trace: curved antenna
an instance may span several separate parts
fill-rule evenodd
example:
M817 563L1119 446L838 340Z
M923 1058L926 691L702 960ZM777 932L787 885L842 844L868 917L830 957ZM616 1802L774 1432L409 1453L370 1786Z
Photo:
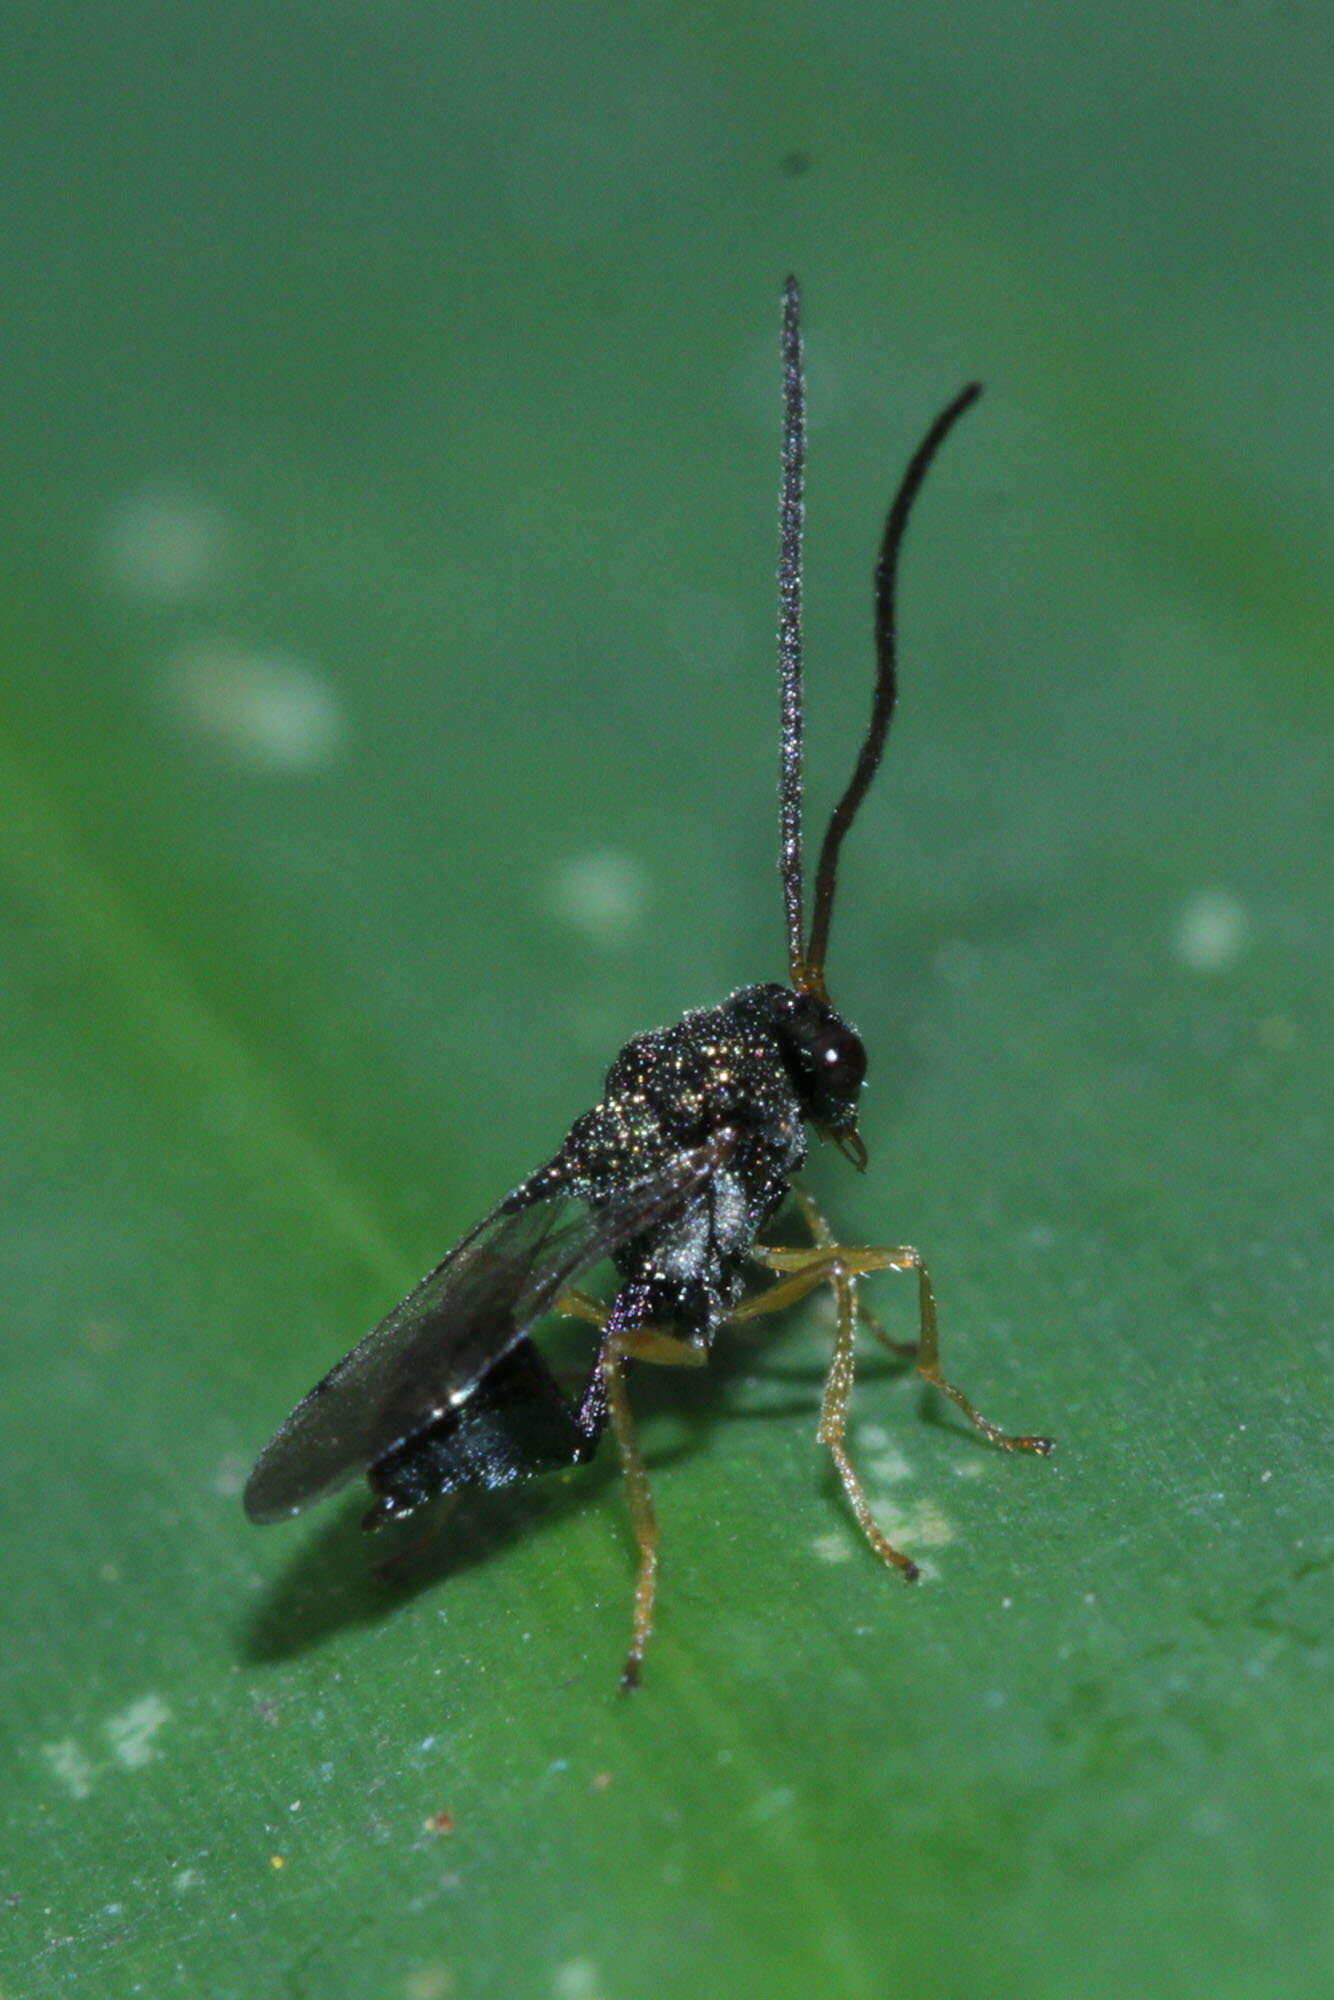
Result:
M800 290L796 277L789 275L784 286L781 345L784 377L784 418L780 518L779 603L778 640L781 722L780 861L786 916L790 975L794 986L801 986L804 966L803 860L802 855L802 648L801 617L805 415L800 324Z
M875 774L882 754L896 699L896 600L898 559L911 510L935 455L953 426L981 393L980 383L969 383L937 417L908 464L886 519L875 574L875 635L877 670L870 722L849 784L832 815L822 843L816 875L814 911L809 942L802 957L802 981L794 975L793 983L824 996L824 970L840 848Z

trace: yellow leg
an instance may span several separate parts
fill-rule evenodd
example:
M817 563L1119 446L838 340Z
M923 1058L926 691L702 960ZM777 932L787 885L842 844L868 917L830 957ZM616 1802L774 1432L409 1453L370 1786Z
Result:
M605 1328L608 1317L608 1309L604 1304L578 1289L571 1288L560 1294L555 1301L554 1310L564 1315L582 1319L600 1328Z
M1046 1456L1054 1448L1053 1440L1044 1436L1007 1434L985 1417L956 1386L945 1378L940 1370L938 1320L929 1274L919 1252L910 1246L886 1248L842 1246L819 1242L811 1249L758 1249L754 1254L763 1265L781 1275L777 1283L756 1299L746 1301L736 1317L750 1317L769 1308L793 1303L821 1283L850 1279L882 1270L917 1271L919 1287L920 1338L916 1350L918 1372L955 1403L991 1442L1007 1450L1024 1450Z
M876 1317L870 1314L859 1295L855 1305L858 1325L865 1327L888 1352L901 1359L916 1358L919 1352L920 1343L916 1341L899 1341L890 1336Z
M866 1538L883 1561L901 1571L907 1581L916 1581L920 1574L917 1564L890 1543L876 1522L859 1479L849 1459L843 1442L847 1404L854 1378L856 1301L854 1281L841 1272L831 1275L837 1302L837 1329L834 1353L824 1390L818 1440L829 1449L846 1494Z
M790 1272L761 1294L744 1302L733 1317L741 1320L786 1307L827 1281L833 1285L837 1308L835 1346L824 1389L817 1440L829 1449L851 1507L870 1545L885 1563L900 1570L907 1581L916 1581L921 1572L915 1562L892 1545L877 1524L844 1444L847 1406L855 1375L855 1331L858 1309L855 1278L839 1261L843 1253L830 1243L828 1228L805 1196L801 1197L814 1231L818 1228L826 1239L810 1251L796 1252L756 1250L757 1258L774 1268L771 1257L784 1259L782 1268Z
M613 1346L603 1358L602 1367L609 1409L627 1485L632 1522L639 1551L639 1570L635 1589L632 1644L619 1682L626 1692L638 1686L645 1649L651 1632L658 1564L657 1525L648 1478L633 1419L625 1380L626 1358Z
M919 1372L959 1407L989 1440L1008 1450L1022 1449L1045 1455L1053 1449L1052 1440L1038 1436L1011 1436L993 1424L940 1372L938 1321L929 1275L919 1252L908 1246L885 1248L840 1246L828 1224L803 1187L793 1189L815 1242L809 1249L756 1248L752 1256L776 1275L768 1290L743 1302L733 1315L740 1322L794 1304L824 1282L833 1285L838 1313L834 1352L824 1389L818 1439L829 1449L850 1504L872 1548L911 1582L920 1574L917 1565L890 1544L875 1521L861 1485L844 1447L846 1411L854 1377L856 1324L860 1318L892 1351L915 1355ZM920 1337L916 1345L891 1341L877 1322L861 1308L857 1290L857 1278L884 1269L917 1271L919 1284Z
M618 1336L617 1346L625 1357L665 1366L702 1366L708 1364L708 1349L701 1342L681 1336L652 1323L627 1329ZM571 1289L559 1295L554 1309L567 1316L580 1318L603 1330L609 1318L609 1307L580 1290Z
M739 1304L732 1317L741 1322L785 1308L826 1282L834 1288L837 1312L835 1347L823 1393L818 1439L829 1450L855 1517L875 1552L912 1582L920 1575L917 1564L890 1543L877 1524L844 1444L847 1407L854 1379L856 1326L859 1319L893 1352L915 1354L919 1374L955 1403L988 1440L1005 1449L1049 1454L1054 1442L1043 1436L1006 1434L989 1421L940 1370L937 1310L929 1274L919 1252L911 1247L839 1246L825 1220L803 1188L793 1189L815 1242L807 1249L757 1247L752 1256L775 1276L767 1290ZM658 1566L658 1533L650 1486L632 1414L626 1378L630 1358L665 1365L703 1365L708 1350L659 1326L628 1326L605 1339L598 1364L627 1483L631 1517L639 1553L631 1646L620 1681L624 1690L637 1687L652 1626ZM859 1303L857 1278L882 1270L917 1271L919 1290L920 1335L916 1345L893 1341ZM588 1295L573 1288L560 1296L556 1309L608 1331L609 1309Z
M889 1352L900 1358L915 1358L918 1352L919 1343L892 1339L879 1321L867 1310L859 1295L855 1299L856 1323L866 1327ZM835 1240L829 1224L801 1183L793 1182L792 1191L801 1209L816 1245L825 1248L834 1247Z
M639 1567L635 1591L631 1648L620 1679L623 1691L637 1687L652 1625L658 1565L658 1533L651 1489L633 1417L626 1377L628 1360L637 1359L662 1365L699 1366L707 1362L707 1349L699 1343L682 1338L661 1327L649 1323L625 1328L605 1341L598 1363L625 1476L632 1523L639 1552ZM587 1294L572 1288L557 1299L557 1310L592 1323L605 1332L610 1317L609 1308Z

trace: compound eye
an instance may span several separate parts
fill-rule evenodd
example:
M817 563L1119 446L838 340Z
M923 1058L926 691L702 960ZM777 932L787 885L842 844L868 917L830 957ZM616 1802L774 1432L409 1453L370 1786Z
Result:
M867 1059L863 1042L853 1031L841 1025L831 1025L821 1035L812 1048L811 1057L816 1074L824 1090L834 1097L847 1098L854 1096L865 1079Z

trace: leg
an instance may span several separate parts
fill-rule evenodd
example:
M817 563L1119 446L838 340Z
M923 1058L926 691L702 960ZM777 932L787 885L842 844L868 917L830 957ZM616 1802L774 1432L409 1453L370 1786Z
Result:
M775 1282L764 1292L742 1303L733 1316L740 1321L793 1304L824 1281L833 1284L837 1306L837 1328L834 1353L825 1386L818 1440L829 1448L850 1504L869 1542L883 1561L901 1570L909 1582L920 1577L918 1565L891 1545L878 1526L843 1443L847 1404L855 1375L855 1324L860 1316L893 1352L916 1354L919 1372L959 1405L990 1440L1006 1448L1048 1453L1052 1441L1037 1437L1012 1437L999 1431L940 1373L935 1302L925 1265L914 1248L852 1249L837 1245L828 1224L803 1187L793 1187L815 1242L810 1250L757 1249L752 1255L776 1274ZM880 1269L918 1270L921 1331L917 1346L893 1342L859 1305L856 1277Z
M760 1261L790 1272L758 1296L743 1302L733 1318L752 1318L795 1302L823 1282L832 1283L838 1310L834 1352L824 1387L817 1441L828 1447L847 1497L869 1543L884 1562L902 1572L908 1582L919 1579L919 1566L891 1544L876 1522L844 1443L846 1411L855 1373L855 1330L858 1308L855 1276L841 1263L845 1253L832 1243L827 1226L804 1194L798 1191L814 1232L824 1238L814 1249L802 1252L755 1252ZM769 1260L783 1258L781 1267Z
M589 1394L605 1401L617 1442L627 1486L632 1522L639 1551L639 1571L635 1591L632 1645L621 1676L621 1689L628 1691L637 1686L652 1621L657 1569L657 1528L650 1487L635 1427L626 1385L626 1346L647 1329L623 1328L612 1326L613 1310L576 1288L559 1295L555 1309L569 1316L580 1318L598 1327L604 1335Z
M588 1401L603 1400L617 1440L627 1487L632 1522L639 1552L631 1648L620 1679L623 1691L637 1687L652 1623L658 1563L658 1534L651 1490L628 1395L627 1363L634 1358L665 1365L699 1366L707 1362L707 1348L648 1321L635 1322L636 1301L632 1292L619 1314L579 1290L570 1290L558 1297L557 1310L599 1326L604 1336Z
M561 1293L555 1301L554 1310L563 1315L582 1319L602 1329L606 1326L609 1315L608 1308L588 1294L572 1287Z
M928 1272L919 1252L909 1246L882 1248L841 1246L819 1241L809 1250L761 1249L754 1253L759 1261L781 1276L776 1284L756 1299L747 1301L734 1317L741 1318L792 1303L823 1282L838 1283L840 1274L848 1280L880 1270L916 1270L919 1283L920 1339L916 1350L918 1372L957 1405L989 1441L1007 1450L1024 1450L1046 1456L1053 1448L1053 1441L1043 1436L1006 1434L983 1416L957 1387L944 1378L940 1370L936 1306Z
M667 1366L702 1366L708 1363L708 1348L699 1341L674 1333L667 1328L650 1322L623 1328L618 1343L626 1357ZM555 1309L565 1315L583 1319L601 1329L606 1329L610 1315L610 1308L581 1291L571 1288L556 1299Z
M884 1348L896 1357L902 1359L917 1358L921 1343L913 1341L899 1341L890 1336L879 1321L867 1309L859 1295L856 1304L857 1321L859 1325L865 1327Z
M829 1224L803 1185L797 1181L793 1181L792 1191L801 1209L815 1244L824 1248L834 1248L835 1240ZM866 1327L889 1352L900 1358L916 1358L920 1343L898 1341L889 1336L878 1320L871 1315L858 1294L855 1301L857 1323Z
M832 1277L837 1303L837 1329L834 1354L826 1381L817 1440L828 1447L851 1506L871 1546L884 1562L900 1570L908 1582L916 1581L920 1575L919 1566L890 1543L877 1524L843 1443L847 1403L854 1377L856 1301L855 1282L839 1271Z
M626 1384L626 1357L613 1343L603 1357L602 1370L608 1404L626 1478L632 1522L639 1551L639 1571L635 1591L632 1643L621 1677L621 1688L627 1692L638 1685L643 1659L652 1624L658 1561L656 1520L649 1483L634 1424Z
M918 1271L921 1333L917 1362L918 1372L955 1403L990 1441L1007 1450L1023 1450L1047 1456L1054 1448L1054 1440L1044 1436L1006 1434L984 1417L959 1389L944 1378L940 1371L938 1345L938 1327L935 1300L927 1268L916 1251L904 1249L894 1254L911 1261L906 1267L915 1267Z

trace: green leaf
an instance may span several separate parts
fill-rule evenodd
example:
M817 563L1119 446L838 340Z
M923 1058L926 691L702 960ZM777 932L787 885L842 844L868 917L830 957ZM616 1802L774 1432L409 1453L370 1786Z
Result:
M724 1994L1212 2000L1323 1992L1330 1976L1328 1125L1331 611L1317 483L1331 457L1310 252L1328 143L1301 21L1031 10L1017 18L743 7L318 17L299 35L250 10L97 45L57 7L17 30L3 85L11 455L0 572L0 857L6 1489L0 1994L603 1999ZM630 1627L634 1550L614 1461L461 1507L432 1532L366 1541L357 1495L261 1535L239 1508L248 1464L294 1399L508 1186L552 1151L628 1035L781 969L772 657L778 286L803 275L810 353L808 688L812 831L845 774L869 695L869 563L892 480L934 411L974 372L989 392L941 457L914 523L903 576L902 713L842 879L829 978L871 1049L865 1178L822 1156L813 1183L847 1240L919 1244L932 1261L947 1371L1000 1423L1056 1433L1048 1464L992 1452L877 1348L863 1356L848 1437L879 1520L927 1569L910 1591L866 1549L814 1434L831 1330L822 1304L726 1339L708 1372L646 1371L635 1386L663 1536L658 1619L639 1695L615 1690ZM914 1331L910 1282L880 1279L872 1299L896 1338Z

